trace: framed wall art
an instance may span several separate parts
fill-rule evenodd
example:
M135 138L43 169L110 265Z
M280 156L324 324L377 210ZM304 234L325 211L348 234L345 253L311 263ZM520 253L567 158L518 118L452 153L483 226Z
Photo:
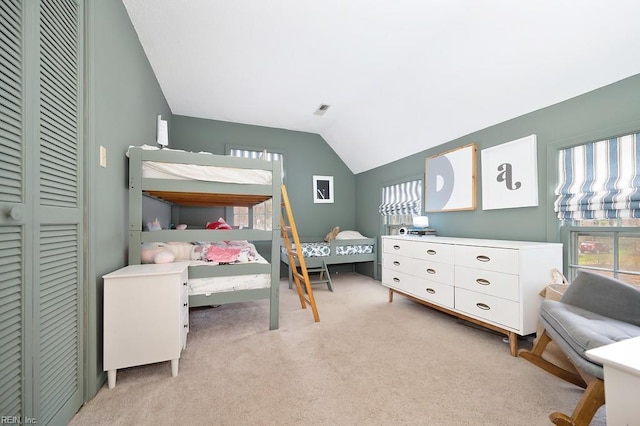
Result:
M482 184L482 206L483 210L538 206L537 146L537 138L534 134L529 136L489 148L481 150Z
M461 210L474 210L476 206L476 156L477 148L475 142L428 158L425 163L425 212L437 212Z
M313 175L313 197L314 203L334 203L334 197L333 176L319 176Z

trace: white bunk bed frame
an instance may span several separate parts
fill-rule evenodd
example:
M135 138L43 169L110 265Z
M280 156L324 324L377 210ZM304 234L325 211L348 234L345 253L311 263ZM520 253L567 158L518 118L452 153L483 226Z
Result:
M270 314L269 329L279 328L279 307L280 243L281 167L279 162L200 153L195 153L170 150L148 150L137 147L130 147L129 152L129 264L141 264L141 244L148 242L181 242L242 240L271 242L271 262L266 264L257 263L222 265L201 265L189 267L189 278L218 277L269 273L271 285L267 288L247 289L212 293L208 295L189 295L189 303L191 307L205 306L270 299ZM269 199L273 202L271 231L250 229L216 230L199 229L144 231L142 227L142 200L145 195L179 206L224 207L243 206L250 207ZM212 166L271 171L272 179L271 184L244 184L172 179L144 178L142 171L144 161Z

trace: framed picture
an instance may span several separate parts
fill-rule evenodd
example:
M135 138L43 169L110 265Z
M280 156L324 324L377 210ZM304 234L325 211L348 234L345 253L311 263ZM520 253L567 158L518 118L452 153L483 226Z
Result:
M425 212L437 212L461 210L474 210L476 206L476 144L473 143L427 158L425 164Z
M313 197L314 203L334 203L334 197L333 176L319 176L313 175Z
M481 150L482 180L482 206L483 210L538 206L537 146L537 139L535 134L486 149Z

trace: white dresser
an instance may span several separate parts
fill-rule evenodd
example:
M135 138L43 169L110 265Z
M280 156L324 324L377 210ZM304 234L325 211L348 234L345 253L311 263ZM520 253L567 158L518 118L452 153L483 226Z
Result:
M103 368L108 374L108 388L115 387L117 369L170 360L172 375L177 377L179 360L182 351L186 346L187 334L189 330L188 289L187 285L189 262L176 262L178 263L131 265L103 276L104 280L104 345Z
M538 311L542 298L538 293L550 282L553 268L562 271L562 243L549 243L426 236L383 236L382 271L382 284L389 288L389 301L393 301L393 293L397 292L421 303L499 332L506 334L509 338L511 354L517 356L517 335L535 334L538 321Z

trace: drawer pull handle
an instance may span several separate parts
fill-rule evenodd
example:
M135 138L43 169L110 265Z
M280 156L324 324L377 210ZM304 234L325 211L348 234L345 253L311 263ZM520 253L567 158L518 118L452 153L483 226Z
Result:
M187 286L187 282L185 282L184 281L183 286Z
M436 255L437 251L436 253L436 250L430 249L428 249L426 253L429 255Z
M481 303L477 303L476 306L481 309L484 310L490 310L490 306L486 305L488 304Z
M481 262L489 262L491 260L489 256L481 255L480 255L476 257L477 260Z
M183 306L186 307L187 307L187 303L184 303Z
M427 293L434 294L437 292L433 289L431 288L427 288L425 289Z
M394 276L393 281L397 283L400 282L400 279L396 277L395 278Z
M394 261L393 264L395 266L400 266L400 262L398 261Z
M482 278L478 278L477 280L476 278L476 283L480 285L490 285L490 281Z
M395 245L392 247L396 250L399 250L400 248L400 246L399 245Z
M188 326L188 324L185 324L183 327L186 329Z
M427 268L426 272L429 274L435 274L436 272L437 271L431 268Z

